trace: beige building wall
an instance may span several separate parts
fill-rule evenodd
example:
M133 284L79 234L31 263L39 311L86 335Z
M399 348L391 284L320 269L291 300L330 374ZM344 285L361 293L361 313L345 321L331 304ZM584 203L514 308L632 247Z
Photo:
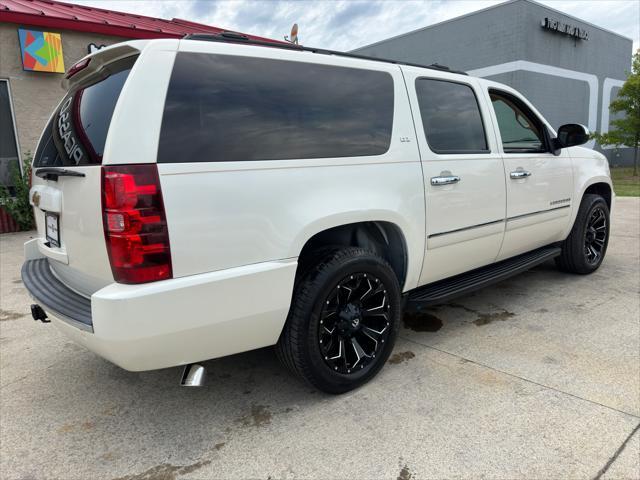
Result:
M18 35L18 28L47 31L61 34L65 69L67 69L88 53L88 45L92 43L99 45L109 45L127 40L126 38L99 35L89 33L27 26L9 23L0 23L0 79L8 79L11 93L18 138L19 152L22 156L29 151L33 154L40 135L51 113L64 94L61 84L64 74L24 71L22 67L21 53ZM3 143L9 139L0 139Z

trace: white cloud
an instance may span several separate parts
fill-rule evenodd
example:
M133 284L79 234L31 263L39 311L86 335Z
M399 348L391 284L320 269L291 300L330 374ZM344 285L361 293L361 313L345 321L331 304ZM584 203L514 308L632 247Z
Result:
M349 50L500 3L500 0L418 0L396 1L327 0L323 1L260 0L69 0L74 2L99 7L170 19L175 17L271 38L282 39L289 31L294 22L299 23L301 43L311 46L341 50ZM640 3L636 0L538 0L543 4L633 39L635 51L640 45Z

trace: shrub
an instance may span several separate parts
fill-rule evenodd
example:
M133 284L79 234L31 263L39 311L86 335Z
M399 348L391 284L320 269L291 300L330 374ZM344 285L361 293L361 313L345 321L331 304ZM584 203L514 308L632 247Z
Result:
M4 186L0 186L0 204L12 217L22 230L32 229L34 225L33 211L29 197L31 170L31 153L26 153L23 163L24 176L21 172L17 163L13 163L10 168L10 174L13 185L11 189Z

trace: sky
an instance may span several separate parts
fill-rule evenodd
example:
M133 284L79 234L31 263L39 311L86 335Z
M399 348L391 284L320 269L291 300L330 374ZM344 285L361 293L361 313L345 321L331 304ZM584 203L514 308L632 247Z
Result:
M346 51L504 2L500 0L324 0L317 1L296 0L65 0L70 2L168 19L179 18L270 38L281 39L288 34L294 22L299 24L299 43L308 46ZM640 47L640 0L537 0L542 4L628 37L634 40L634 51Z

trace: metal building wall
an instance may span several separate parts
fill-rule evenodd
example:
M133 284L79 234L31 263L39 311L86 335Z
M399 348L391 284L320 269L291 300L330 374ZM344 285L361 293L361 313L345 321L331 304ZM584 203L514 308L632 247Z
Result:
M514 0L506 3L357 49L355 53L425 64L439 63L512 86L524 94L543 114L555 128L565 123L575 122L587 125L593 130L601 131L609 126L607 99L613 99L631 66L632 40L608 31L529 0ZM584 40L544 29L540 23L547 17L575 26L588 31L588 39ZM622 152L604 151L610 160L619 163L628 163L631 159L631 152L625 148ZM607 106L606 111L602 109L603 97Z

